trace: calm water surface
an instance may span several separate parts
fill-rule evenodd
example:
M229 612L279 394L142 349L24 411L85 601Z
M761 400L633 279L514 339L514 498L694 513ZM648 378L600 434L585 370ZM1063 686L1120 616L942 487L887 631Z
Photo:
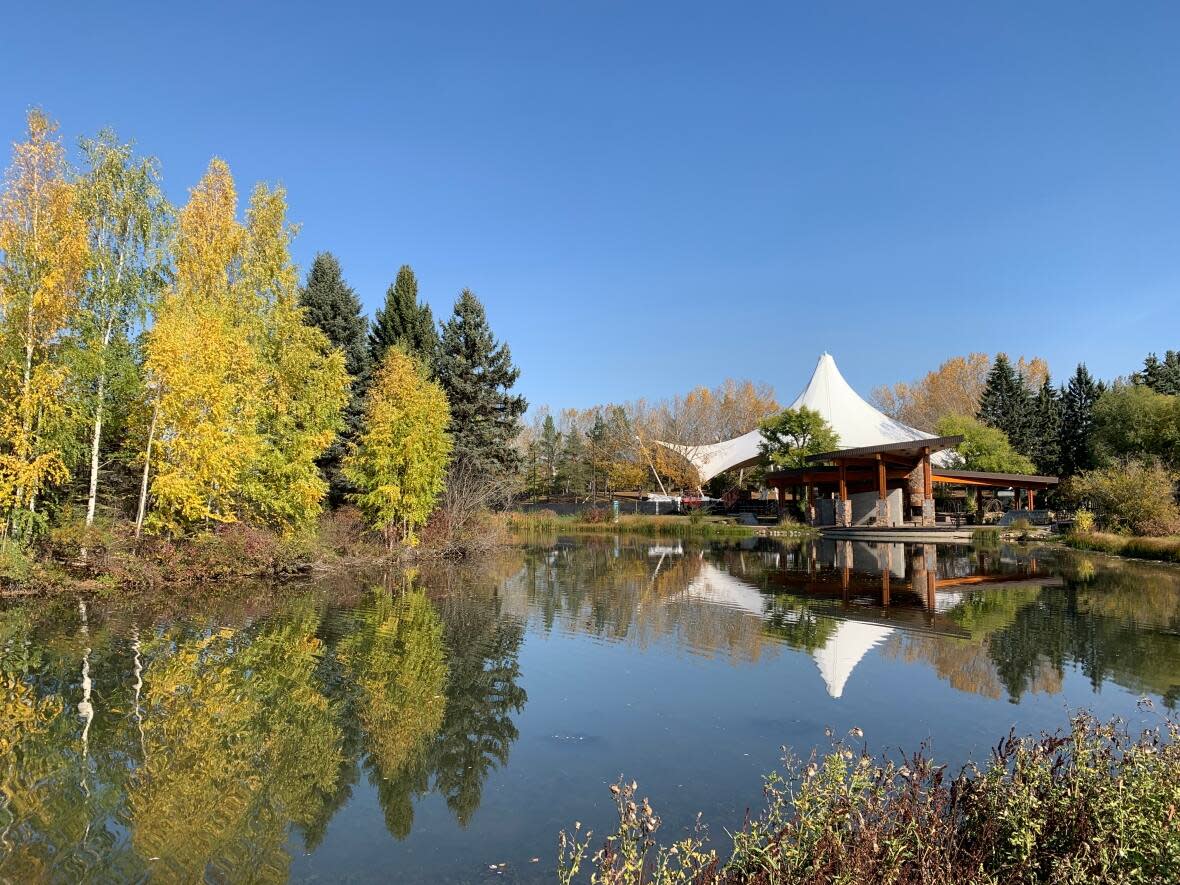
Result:
M415 574L340 578L306 586L225 588L204 598L9 604L0 610L0 870L1 881L532 881L552 878L556 832L578 820L602 833L612 820L607 786L621 774L638 779L674 838L702 811L723 851L725 834L760 799L761 774L777 766L783 744L802 756L825 744L824 729L860 726L873 751L930 745L935 756L954 764L980 757L1008 730L1056 729L1079 706L1140 722L1143 695L1169 708L1180 694L1180 570L1044 551L823 542L787 547L763 540L709 545L605 538L550 541L468 568L425 569Z

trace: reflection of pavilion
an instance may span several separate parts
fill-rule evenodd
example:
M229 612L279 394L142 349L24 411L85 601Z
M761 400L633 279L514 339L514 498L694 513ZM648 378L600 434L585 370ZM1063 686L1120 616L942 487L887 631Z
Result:
M936 545L876 544L842 540L812 545L804 568L771 571L765 575L765 590L807 599L808 612L837 621L836 628L812 654L830 696L839 699L854 669L869 652L896 632L932 634L966 640L968 633L949 613L965 600L968 588L985 586L994 589L1061 584L1061 578L1037 576L1035 560L1020 569L993 574L974 573L952 559L940 572ZM742 608L758 615L774 616L777 604L751 583L706 561L697 582L696 598L732 602L743 600Z

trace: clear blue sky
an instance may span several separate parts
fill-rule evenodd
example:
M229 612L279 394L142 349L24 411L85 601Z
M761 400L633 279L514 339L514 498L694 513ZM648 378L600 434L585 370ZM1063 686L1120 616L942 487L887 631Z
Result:
M948 3L726 4L485 0L468 4L141 3L13 4L4 12L0 128L6 142L20 136L25 108L37 103L58 119L70 140L108 125L161 159L171 197L180 202L214 154L228 160L244 194L257 179L284 183L301 230L296 257L305 269L316 250L333 250L371 312L401 263L411 263L436 314L447 314L460 287L475 289L523 371L521 387L532 402L558 406L667 395L734 376L770 382L788 400L826 348L858 389L919 375L949 355L975 350L1042 354L1060 379L1081 359L1104 378L1131 371L1147 351L1180 347L1180 5L1173 3Z

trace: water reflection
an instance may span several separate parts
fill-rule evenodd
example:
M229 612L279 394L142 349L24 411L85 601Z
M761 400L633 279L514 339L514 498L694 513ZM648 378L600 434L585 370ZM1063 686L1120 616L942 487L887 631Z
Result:
M458 857L493 777L522 811L515 837L549 836L568 821L536 801L538 770L555 763L543 745L521 739L521 721L529 704L522 652L532 639L573 652L579 643L660 664L669 689L682 679L688 692L703 670L667 665L688 653L699 665L739 673L734 686L774 667L808 679L832 702L853 707L866 727L873 710L856 688L882 666L919 668L952 690L942 709L954 711L953 695L1020 704L1065 693L1072 673L1083 674L1094 697L1107 685L1156 696L1171 707L1180 693L1180 572L1174 569L1044 551L816 542L788 548L765 540L707 546L604 539L551 541L469 570L442 566L417 574L344 579L295 589L247 587L205 599L137 604L68 600L0 608L0 881L182 879L282 881L293 875L296 858L327 852L336 865L345 861L329 837L332 821L370 801L393 846L417 836L424 877ZM542 720L567 719L617 690L611 672L577 671L577 691L545 695L529 709ZM616 761L637 772L664 760L628 746L620 758L607 741L580 749L590 791L617 774ZM730 772L717 765L712 792L729 790ZM714 738L691 719L681 728L701 728L701 746ZM808 686L796 681L785 690L807 697ZM415 823L429 809L431 825Z

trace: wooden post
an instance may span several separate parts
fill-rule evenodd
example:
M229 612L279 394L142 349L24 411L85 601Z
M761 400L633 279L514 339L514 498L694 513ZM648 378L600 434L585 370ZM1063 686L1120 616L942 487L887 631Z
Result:
M1026 489L1027 510L1031 511L1035 509L1035 491L1031 488Z
M879 499L884 500L887 496L886 465L880 453L876 454Z
M889 568L882 569L882 604L884 608L890 606L891 588L891 572Z
M846 473L846 464L842 460L839 464L839 478L838 482L839 498L842 502L848 500Z
M928 500L933 497L932 478L932 471L929 447L924 447L922 451L924 490L924 499Z

